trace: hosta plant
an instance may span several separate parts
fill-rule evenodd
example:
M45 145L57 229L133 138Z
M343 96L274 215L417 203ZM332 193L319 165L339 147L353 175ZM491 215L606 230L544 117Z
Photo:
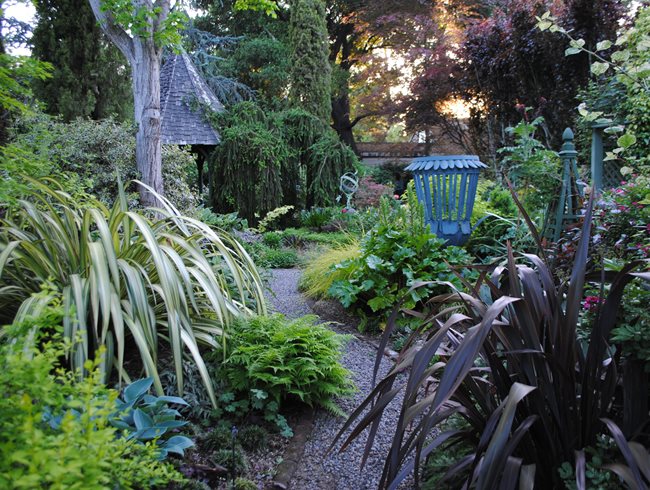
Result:
M165 459L170 452L183 457L185 450L195 444L187 437L173 432L188 423L180 418L180 413L169 405L188 406L187 402L183 398L172 396L162 396L158 397L150 394L149 391L153 383L153 378L145 378L134 382L125 388L121 396L116 399L117 410L110 419L111 425L127 433L127 439L133 439L141 443L152 440L156 443L159 453L159 459Z
M464 443L472 449L447 468L443 480L461 477L466 488L486 489L543 488L562 488L561 471L565 474L567 461L575 470L576 489L586 489L586 455L605 433L620 450L616 456L627 465L613 466L641 488L646 488L643 478L650 469L647 458L638 464L636 447L627 440L642 437L648 418L648 375L628 368L619 350L612 346L612 333L626 285L633 281L650 281L647 262L633 262L614 273L586 275L592 215L587 212L570 279L561 283L544 260L534 255L515 256L511 249L503 264L477 267L481 273L476 285L466 285L471 294L454 291L431 298L430 303L438 306L417 333L418 340L402 351L391 373L381 380L344 425L338 437L353 428L343 447L369 427L369 449L387 405L402 391L404 397L380 483L394 490L413 470L418 480L420 464L431 454ZM601 298L587 344L579 343L576 331L587 281L600 283ZM380 345L378 363L395 323L390 321ZM459 427L446 424L448 418L461 416L466 423ZM398 376L406 372L406 380Z
M224 331L234 318L254 312L264 313L265 307L260 279L254 264L239 243L224 233L218 233L198 220L182 216L161 196L160 202L163 207L146 214L128 209L123 190L111 210L92 198L81 204L59 189L55 181L34 181L30 199L21 201L19 209L7 215L0 223L0 322L5 323L36 315L44 302L31 295L47 283L58 291L64 306L64 337L74 344L66 359L73 370L82 369L86 360L94 358L98 348L104 344L109 351L102 369L107 376L115 366L121 379L129 381L125 363L125 350L136 350L146 375L152 377L157 394L163 395L158 369L161 348L168 350L176 373L178 393L183 394L182 357L189 356L195 362L212 401L216 404L212 383L201 354L200 346L217 347Z

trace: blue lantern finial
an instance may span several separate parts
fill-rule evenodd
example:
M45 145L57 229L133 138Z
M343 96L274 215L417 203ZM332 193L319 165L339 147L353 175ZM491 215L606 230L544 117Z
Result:
M413 171L417 198L424 207L426 220L430 226L433 233L440 238L445 239L450 245L463 245L469 237L471 232L470 220L476 194L480 169L488 167L473 155L452 155L450 156L432 156L415 159L405 170Z

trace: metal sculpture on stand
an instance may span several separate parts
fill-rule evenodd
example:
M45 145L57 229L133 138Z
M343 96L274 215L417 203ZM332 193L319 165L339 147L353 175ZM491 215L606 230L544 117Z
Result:
M357 176L357 172L348 172L341 176L339 189L346 197L346 205L344 209L347 212L354 212L354 209L351 205L351 200L353 196L357 191L359 186L359 181Z

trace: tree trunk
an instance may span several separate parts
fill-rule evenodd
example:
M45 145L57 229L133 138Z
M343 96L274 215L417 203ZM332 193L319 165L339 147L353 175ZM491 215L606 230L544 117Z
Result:
M161 144L160 81L160 71L162 48L155 43L156 34L167 17L170 9L169 0L156 1L156 8L151 12L154 14L147 28L140 34L131 36L115 20L111 11L102 9L101 0L89 0L93 12L105 34L112 41L128 60L131 67L134 102L134 115L138 130L136 136L136 154L137 168L143 182L159 194L163 195L162 159ZM158 199L148 190L140 188L141 203L146 206L158 205ZM134 4L140 5L134 0Z
M135 42L134 64L132 68L134 103L134 116L138 130L136 136L136 154L137 168L144 183L151 187L159 194L164 195L162 171L160 94L160 51L150 41ZM141 203L146 206L157 205L158 201L155 196L145 189L140 189Z
M340 139L345 143L358 155L358 152L353 132L352 130L353 126L350 116L350 101L346 89L345 93L333 98L332 103L332 110L333 128L338 134Z

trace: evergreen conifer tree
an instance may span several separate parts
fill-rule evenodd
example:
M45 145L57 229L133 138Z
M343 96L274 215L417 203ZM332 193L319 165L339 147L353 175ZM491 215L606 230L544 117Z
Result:
M289 98L292 104L311 113L329 125L331 118L331 67L329 61L329 50L325 3L321 0L291 0L289 36L292 53L291 66L291 84Z
M50 62L54 68L51 78L34 84L35 95L45 103L48 114L62 115L66 122L80 116L100 119L115 114L119 120L128 117L132 110L130 78L130 72L118 50L107 40L99 27L87 0L36 0L37 24L32 37L33 55L42 61Z

